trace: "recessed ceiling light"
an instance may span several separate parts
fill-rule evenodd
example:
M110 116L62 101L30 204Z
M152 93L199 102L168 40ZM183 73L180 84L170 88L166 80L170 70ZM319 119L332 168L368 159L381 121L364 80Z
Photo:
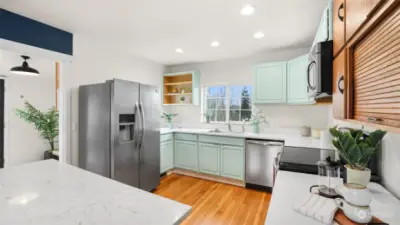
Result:
M252 36L256 39L260 39L264 37L265 36L264 33L260 32L257 32Z
M217 41L213 41L211 44L212 47L216 47L220 46L220 43Z
M179 53L183 53L183 49L179 48L177 48L176 47L175 52Z
M249 4L245 4L247 5L244 5L240 12L241 14L245 16L249 16L253 14L254 14L255 11L255 7Z

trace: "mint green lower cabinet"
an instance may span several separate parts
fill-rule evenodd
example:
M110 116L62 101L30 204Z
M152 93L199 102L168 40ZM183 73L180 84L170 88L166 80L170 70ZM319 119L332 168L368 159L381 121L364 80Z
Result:
M222 176L235 179L244 180L244 164L245 158L244 149L243 147L229 146L224 145L222 146L221 147L221 170L220 172L221 176Z
M160 173L163 173L173 168L174 166L174 159L173 142L172 140L168 140L168 141L161 142L160 147Z
M196 171L198 171L198 145L197 141L195 142L191 141L187 141L175 140L174 153L174 163L175 167L180 168Z
M199 143L199 172L206 173L214 175L219 175L220 173L220 145L216 144L213 144Z

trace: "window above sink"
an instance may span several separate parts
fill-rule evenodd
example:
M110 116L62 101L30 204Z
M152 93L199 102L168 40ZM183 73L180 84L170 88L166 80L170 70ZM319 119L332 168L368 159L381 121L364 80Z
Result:
M202 112L206 113L211 115L210 123L217 123L240 122L251 117L253 108L251 100L253 89L251 85L209 85L204 87L203 91L202 102ZM204 118L202 118L202 122L206 122Z

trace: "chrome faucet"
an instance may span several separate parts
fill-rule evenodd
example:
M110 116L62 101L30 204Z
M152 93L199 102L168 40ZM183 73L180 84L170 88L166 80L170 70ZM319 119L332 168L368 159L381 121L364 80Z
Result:
M231 123L230 125L230 121L229 119L228 124L227 122L229 132L232 132Z

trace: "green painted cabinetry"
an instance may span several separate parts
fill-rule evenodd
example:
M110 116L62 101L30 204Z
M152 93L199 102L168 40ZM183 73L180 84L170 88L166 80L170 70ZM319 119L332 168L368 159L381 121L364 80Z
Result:
M329 0L327 5L322 14L318 29L313 42L313 47L316 43L331 40L333 39L333 8L332 10L333 5L333 1Z
M174 151L174 166L178 168L181 168L191 170L198 171L198 143L194 141L189 141L175 140Z
M199 172L201 172L215 175L219 175L220 173L220 145L217 144L199 143Z
M174 155L173 140L168 140L160 143L160 173L163 173L173 168L174 166Z
M244 166L245 158L244 149L243 147L233 146L229 146L223 145L221 148L221 176L222 176L235 179L244 180Z
M253 103L286 103L286 61L282 62L276 62L263 64L255 66L253 71L254 75L254 84Z
M315 103L313 99L308 97L307 71L308 63L308 54L307 54L294 59L287 62L287 103L292 104L308 104Z

